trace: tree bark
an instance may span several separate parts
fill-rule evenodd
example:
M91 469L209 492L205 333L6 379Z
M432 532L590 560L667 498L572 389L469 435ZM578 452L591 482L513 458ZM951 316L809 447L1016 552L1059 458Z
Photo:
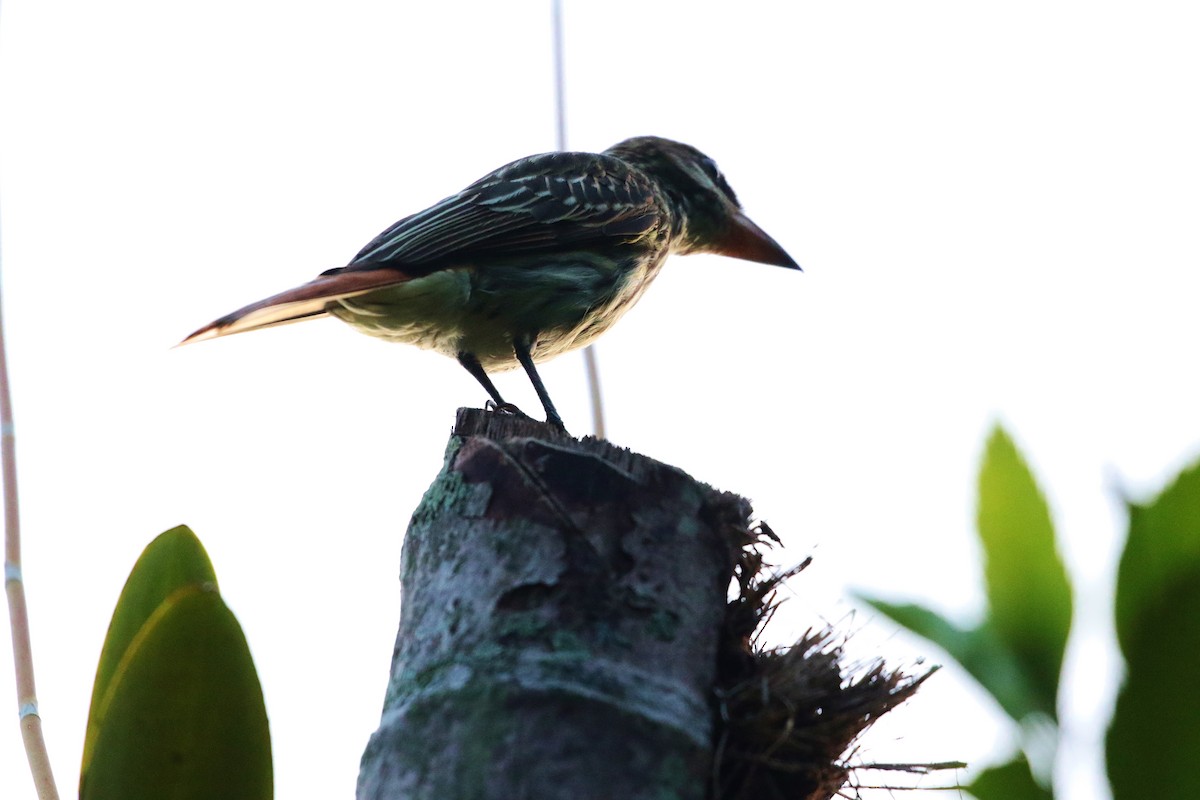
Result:
M703 799L710 776L717 652L731 574L742 542L728 531L749 528L749 503L701 484L678 469L594 439L577 440L531 420L464 408L447 447L445 465L413 515L403 546L401 619L382 719L364 754L358 786L359 800L660 798Z

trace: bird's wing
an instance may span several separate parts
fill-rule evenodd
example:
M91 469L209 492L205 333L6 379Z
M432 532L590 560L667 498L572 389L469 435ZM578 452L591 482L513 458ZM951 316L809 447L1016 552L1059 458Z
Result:
M578 153L550 153L515 161L426 210L399 221L370 242L348 266L330 270L308 283L237 310L194 332L180 344L274 326L324 315L332 302L412 280L452 265L457 260L486 252L488 256L517 255L556 248L579 247L601 248L639 240L670 225L664 203L647 177L612 156Z
M549 153L518 160L477 181L463 191L394 224L365 246L348 266L332 272L394 267L420 273L437 269L450 259L482 253L494 256L573 246L606 246L639 239L667 225L665 206L647 176L608 156L582 153Z

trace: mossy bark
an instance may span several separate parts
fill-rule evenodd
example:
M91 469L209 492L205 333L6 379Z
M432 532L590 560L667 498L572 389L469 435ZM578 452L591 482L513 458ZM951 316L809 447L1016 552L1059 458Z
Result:
M381 724L364 753L358 788L359 800L621 798L655 800L704 798L710 774L716 656L732 569L741 543L729 529L747 530L750 509L743 499L716 491L674 468L596 440L577 441L529 419L464 409L449 442L444 466L412 518L403 546L401 619Z

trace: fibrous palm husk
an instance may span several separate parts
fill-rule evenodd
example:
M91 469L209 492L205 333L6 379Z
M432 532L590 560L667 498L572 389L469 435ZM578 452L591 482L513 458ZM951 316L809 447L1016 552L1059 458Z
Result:
M854 743L877 718L909 698L934 670L928 668L916 677L887 667L881 660L856 669L843 666L843 639L830 628L811 629L791 647L767 648L760 645L761 632L778 605L777 588L809 565L811 558L788 570L776 571L764 562L763 550L779 540L764 523L742 535L745 539L735 571L737 594L728 604L718 664L716 744L710 795L715 800L828 800L843 791L854 767L848 761Z

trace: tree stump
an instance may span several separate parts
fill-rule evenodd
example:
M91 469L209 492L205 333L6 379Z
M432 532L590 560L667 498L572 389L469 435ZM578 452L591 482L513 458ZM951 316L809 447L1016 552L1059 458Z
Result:
M577 440L532 419L462 408L448 446L443 468L413 515L403 546L401 619L382 719L364 754L358 786L359 800L492 800L705 798L712 764L713 701L718 646L733 567L744 541L729 531L747 531L751 507L744 499L706 487L678 469L594 439Z

